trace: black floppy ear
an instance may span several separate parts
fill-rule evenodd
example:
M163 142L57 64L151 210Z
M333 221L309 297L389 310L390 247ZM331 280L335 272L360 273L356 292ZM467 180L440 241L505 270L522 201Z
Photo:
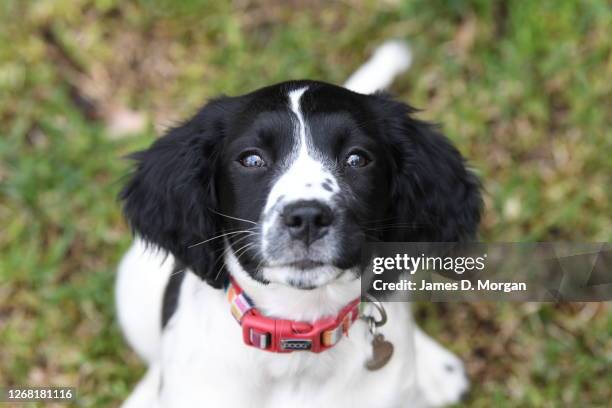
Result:
M482 210L482 201L479 182L475 175L467 168L464 158L445 136L440 133L436 126L409 117L416 110L385 96L377 95L384 108L384 131L389 139L391 154L394 158L391 184L392 198L391 210L393 221L403 227L389 231L386 241L439 242L453 242L470 240L475 238Z
M190 120L171 130L146 150L131 155L137 162L134 173L120 194L124 212L134 232L148 242L173 254L178 261L194 270L200 277L216 287L220 287L226 278L225 272L220 270L222 263L216 262L222 251L222 240L216 240L193 246L219 234L220 226L214 211L217 207L217 197L215 185L215 160L223 135L223 117L225 113L225 98L210 103Z

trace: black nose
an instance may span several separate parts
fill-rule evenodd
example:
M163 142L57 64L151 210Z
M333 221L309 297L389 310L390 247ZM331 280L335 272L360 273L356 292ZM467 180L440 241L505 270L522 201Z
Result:
M328 232L329 228L333 221L333 214L331 210L328 206L316 201L301 201L289 205L285 207L282 218L284 223L293 239L300 240L308 245L324 236Z

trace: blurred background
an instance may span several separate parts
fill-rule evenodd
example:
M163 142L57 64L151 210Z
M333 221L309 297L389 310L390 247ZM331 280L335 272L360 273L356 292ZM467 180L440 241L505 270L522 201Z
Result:
M167 128L193 112L209 98L222 93L234 95L287 79L312 78L341 84L381 42L391 37L409 40L414 52L414 65L390 90L401 99L423 110L418 117L439 123L484 180L486 210L480 234L485 241L612 241L612 7L609 1L418 0L410 1L241 0L139 1L99 0L1 0L0 13L0 386L53 384L78 387L78 406L115 407L128 393L143 372L143 366L123 342L114 318L113 285L115 266L131 239L116 196L130 165L122 156L147 146ZM609 304L454 304L418 304L415 314L426 330L466 360L474 389L466 407L609 406L612 396L612 320Z

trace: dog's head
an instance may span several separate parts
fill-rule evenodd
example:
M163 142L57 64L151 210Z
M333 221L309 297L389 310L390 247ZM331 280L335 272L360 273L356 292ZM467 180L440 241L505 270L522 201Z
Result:
M361 248L367 240L446 242L469 239L474 235L480 218L481 204L478 181L466 168L462 156L433 126L410 117L411 108L384 95L362 95L333 85L310 81L296 81L271 86L243 96L214 99L191 119L155 142L149 149L134 155L139 165L122 193L125 213L135 231L148 241L172 253L176 258L214 286L221 286L227 279L223 258L231 252L245 271L260 282L275 282L306 289L325 285L345 273L360 274Z

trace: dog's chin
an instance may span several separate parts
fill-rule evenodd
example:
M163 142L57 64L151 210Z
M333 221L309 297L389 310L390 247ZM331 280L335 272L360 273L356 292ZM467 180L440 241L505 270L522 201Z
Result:
M269 266L262 268L262 275L265 280L272 283L276 283L302 290L313 290L324 286L338 279L343 271L333 265L311 260L301 260L295 262L279 265Z

